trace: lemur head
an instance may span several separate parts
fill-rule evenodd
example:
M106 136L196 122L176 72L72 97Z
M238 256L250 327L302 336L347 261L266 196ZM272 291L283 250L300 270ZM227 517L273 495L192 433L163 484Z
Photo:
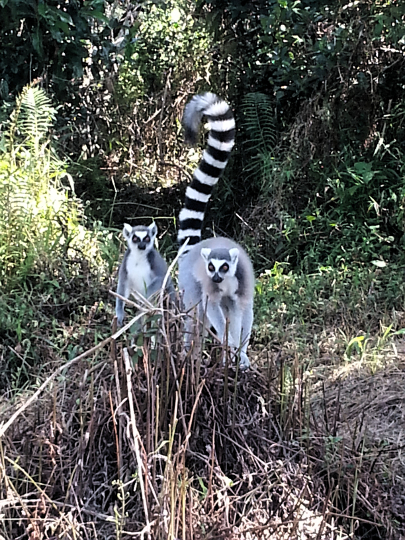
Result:
M134 249L138 249L142 251L148 251L154 248L154 241L156 237L157 233L157 227L155 223L153 223L147 227L140 225L132 227L128 224L124 224L123 234L127 242L128 246L130 250Z
M235 275L237 268L239 254L239 250L236 248L229 249L221 248L214 249L206 248L201 248L201 255L205 262L207 275L211 278L214 283L221 283L227 276L231 277Z

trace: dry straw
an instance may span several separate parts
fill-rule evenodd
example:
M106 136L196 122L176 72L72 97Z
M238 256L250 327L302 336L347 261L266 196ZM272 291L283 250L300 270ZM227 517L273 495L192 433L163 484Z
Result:
M191 352L183 348L183 314L167 306L161 296L157 306L139 297L133 304L139 312L125 327L68 362L60 363L33 395L20 395L14 404L2 404L0 456L0 536L6 540L27 539L188 539L334 539L355 538L376 530L392 539L400 537L393 519L403 519L398 484L404 476L402 454L404 369L393 363L378 375L340 374L331 383L311 387L298 355L288 361L281 350L262 354L257 366L242 374L230 361L223 366L223 351L212 336L203 341L197 331ZM387 422L398 424L391 439L376 419L382 411ZM398 382L396 387L388 384L392 374Z

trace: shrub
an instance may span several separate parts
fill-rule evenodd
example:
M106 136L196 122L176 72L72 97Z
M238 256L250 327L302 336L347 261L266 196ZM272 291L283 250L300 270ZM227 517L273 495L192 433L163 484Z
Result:
M34 86L27 86L17 101L17 106L11 117L7 131L3 135L0 162L0 281L4 290L23 283L27 276L36 275L42 271L55 272L64 263L80 259L94 269L106 269L98 242L102 237L102 232L88 230L84 224L82 205L75 195L73 180L66 172L66 165L58 159L50 143L48 133L56 114L56 110L43 90Z

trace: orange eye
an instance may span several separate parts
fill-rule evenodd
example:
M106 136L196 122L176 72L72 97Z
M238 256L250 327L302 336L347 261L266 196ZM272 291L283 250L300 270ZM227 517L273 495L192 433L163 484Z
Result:
M221 268L221 272L222 270L225 274L229 269L229 265L226 263L224 263Z
M138 237L135 235L133 235L132 240L134 243L138 243L140 241L139 237Z
M213 264L211 263L209 263L208 268L210 272L214 272L215 270L215 268Z
M150 237L148 236L145 237L145 242L149 242L150 241Z

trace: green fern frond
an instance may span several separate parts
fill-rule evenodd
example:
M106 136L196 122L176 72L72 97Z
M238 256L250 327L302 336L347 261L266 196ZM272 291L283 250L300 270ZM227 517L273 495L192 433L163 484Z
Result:
M41 141L47 135L50 128L53 124L55 117L56 111L51 101L42 88L29 87L24 89L22 96L22 100L20 116L17 124L23 136L29 139Z
M255 183L263 197L270 197L274 200L281 201L283 197L294 169L294 165L286 152L276 127L274 112L274 104L269 96L259 93L246 94L243 104L243 119L242 126L245 132L245 141L246 155L244 167L245 178Z
M271 152L275 147L277 143L277 133L274 120L273 105L269 96L261 93L249 93L244 98L242 107L243 117L243 124L248 136L247 142L249 149L258 152Z
M263 194L267 194L274 191L278 183L277 176L277 171L279 167L279 159L277 156L277 134L273 111L273 105L269 97L260 93L250 93L245 96L242 109L243 117L242 127L244 128L246 137L244 145L247 151L247 158L244 167L245 178L255 183Z
M101 253L93 231L88 231L84 225L83 207L80 200L75 197L73 179L68 175L69 188L61 181L66 175L66 164L59 159L51 146L48 133L55 115L55 110L44 91L31 85L24 89L17 102L16 108L8 125L9 129L6 133L6 144L0 148L0 290L10 289L23 282L28 275L36 275L43 271L53 275L53 269L62 265L76 265L77 254L84 255L94 270L99 272L101 268L105 268ZM96 237L101 238L98 231Z
M25 87L16 102L16 108L12 114L8 139L8 151L13 155L17 149L17 140L25 146L35 150L36 157L40 151L40 144L47 135L54 122L56 114L56 110L53 106L51 101L43 89L36 87L34 83Z

